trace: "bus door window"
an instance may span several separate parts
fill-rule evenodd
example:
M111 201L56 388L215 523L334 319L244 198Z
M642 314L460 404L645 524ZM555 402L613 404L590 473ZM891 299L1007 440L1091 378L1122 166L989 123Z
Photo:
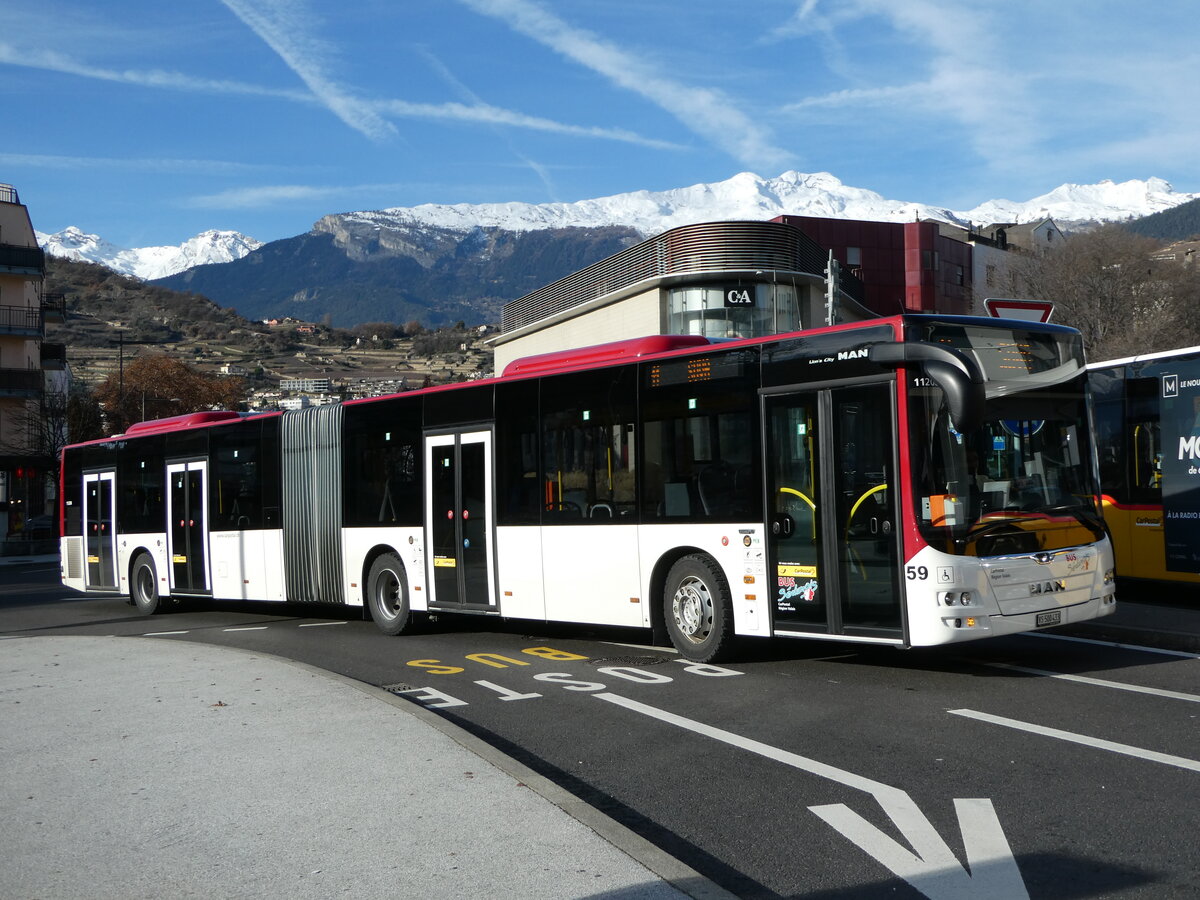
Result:
M209 589L207 551L207 463L202 461L167 464L168 481L169 549L171 556L171 584L173 589L188 592L204 592Z
M116 529L114 472L85 473L83 485L83 521L87 563L87 573L86 582L88 589L114 589L116 585L116 570L115 535Z
M898 575L898 531L894 511L894 433L891 394L888 384L832 390L834 435L834 446L838 448L836 496L837 504L839 574L842 582L840 616L843 628L901 628Z
M767 414L768 516L767 522L769 551L768 570L776 574L771 583L774 621L777 627L825 628L827 618L820 557L821 535L818 512L820 481L816 395L793 396L769 401Z

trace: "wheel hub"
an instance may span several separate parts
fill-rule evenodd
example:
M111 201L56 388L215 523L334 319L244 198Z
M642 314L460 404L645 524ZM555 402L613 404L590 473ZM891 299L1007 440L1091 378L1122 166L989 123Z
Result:
M712 598L704 582L695 578L688 578L678 586L673 599L673 612L676 625L684 636L698 643L706 639L711 631L713 608Z

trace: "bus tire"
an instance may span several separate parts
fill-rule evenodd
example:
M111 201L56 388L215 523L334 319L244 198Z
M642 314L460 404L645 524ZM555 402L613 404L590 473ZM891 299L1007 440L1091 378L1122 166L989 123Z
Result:
M714 560L704 555L694 554L679 559L669 570L663 593L665 623L673 645L687 659L698 662L712 662L724 658L730 651L733 641L732 612L729 587L725 576Z
M385 634L396 635L403 633L410 624L411 618L407 580L404 566L393 553L384 553L373 562L367 580L366 602L375 625Z
M142 552L136 557L130 570L131 600L137 611L144 616L152 615L159 611L161 602L156 571L153 560L149 554Z

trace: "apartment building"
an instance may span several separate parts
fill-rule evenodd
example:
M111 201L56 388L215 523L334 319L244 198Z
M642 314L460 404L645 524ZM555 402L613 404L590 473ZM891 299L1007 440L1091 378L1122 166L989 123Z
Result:
M67 371L65 345L45 342L46 322L62 321L64 306L62 295L49 295L44 291L45 263L43 251L38 246L29 214L12 185L0 183L0 542L17 542L46 533L54 508L53 449L56 443L46 429L62 427L63 417L54 415L54 409L61 405L65 409Z

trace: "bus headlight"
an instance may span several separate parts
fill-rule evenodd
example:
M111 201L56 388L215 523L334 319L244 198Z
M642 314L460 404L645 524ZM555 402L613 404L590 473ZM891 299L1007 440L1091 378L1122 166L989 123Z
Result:
M1109 568L1104 572L1103 579L1103 583L1106 585L1113 583L1115 580L1115 569Z
M964 591L962 592L945 592L939 596L940 602L946 606L972 606L973 598L970 591Z

